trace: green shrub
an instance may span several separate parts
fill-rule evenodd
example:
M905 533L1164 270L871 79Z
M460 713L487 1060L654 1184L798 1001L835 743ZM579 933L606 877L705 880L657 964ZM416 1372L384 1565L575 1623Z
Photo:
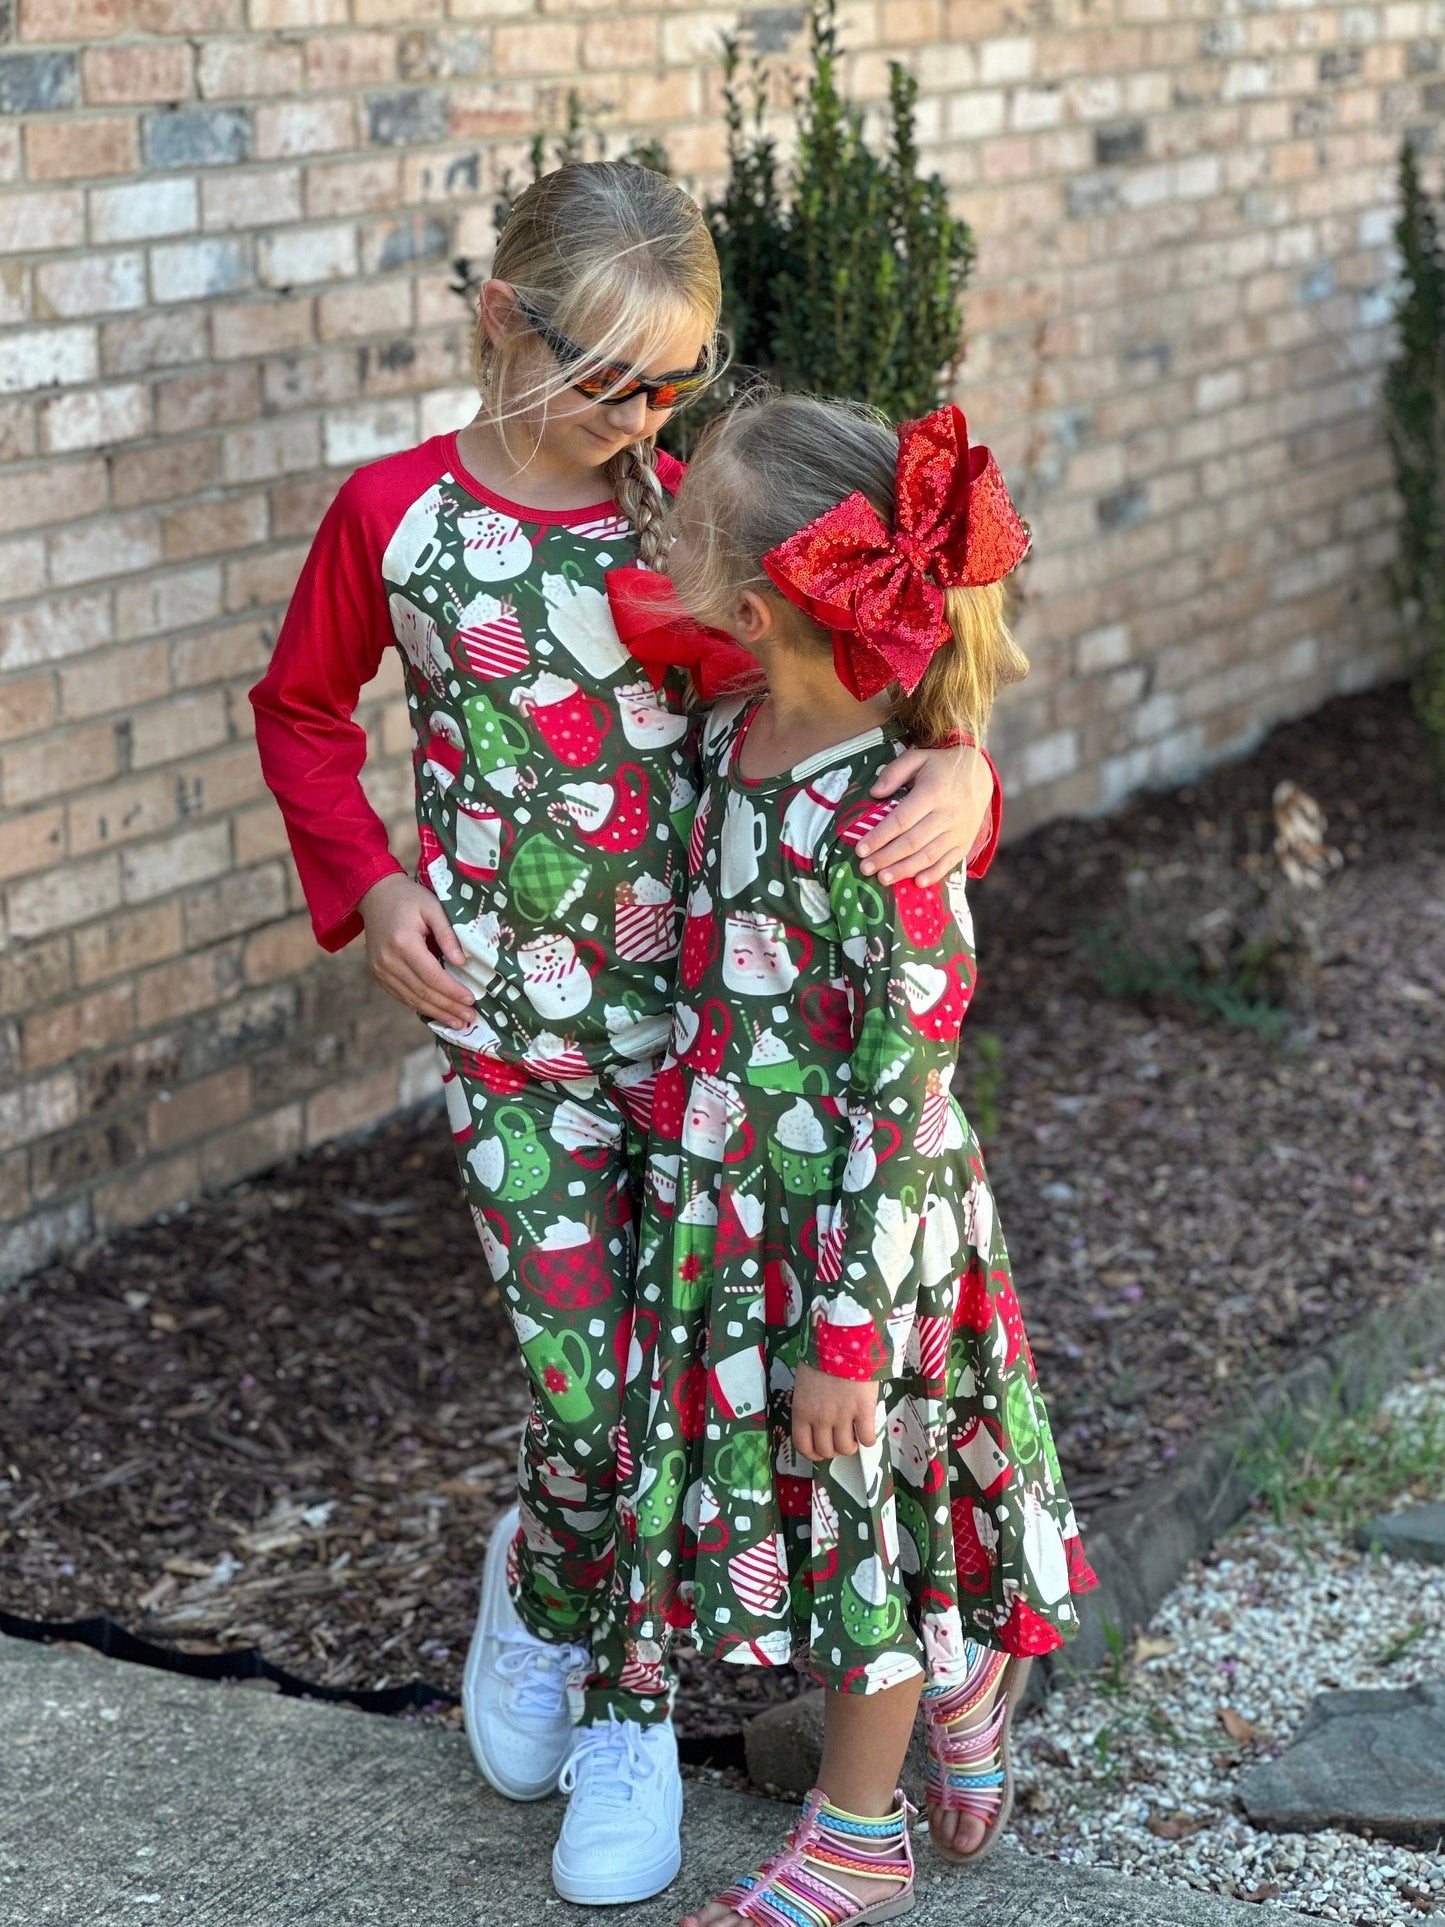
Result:
M817 0L811 11L811 73L799 110L798 151L784 186L773 142L762 132L762 79L755 80L751 126L739 100L737 46L728 47L727 89L730 175L727 192L707 210L725 276L738 357L788 387L845 395L871 403L897 421L935 407L961 346L961 295L974 257L971 233L948 209L946 190L937 176L920 177L915 130L917 83L897 62L890 65L889 138L885 154L875 155L864 138L862 110L844 101L838 87L839 44L834 0Z
M881 155L868 147L861 109L843 99L838 83L839 47L835 0L815 0L810 10L810 71L798 103L799 151L786 169L765 126L767 75L756 63L745 67L736 38L722 43L729 169L724 191L704 208L723 272L723 326L731 341L732 365L707 396L669 421L662 440L684 454L706 421L759 375L791 390L843 395L870 403L897 422L926 413L940 402L962 347L962 296L975 253L969 228L949 213L946 188L936 175L920 175L916 131L917 82L895 62L890 67L887 144ZM585 154L586 121L573 94L563 131L532 143L532 176ZM668 172L666 151L654 140L635 142L624 158ZM473 299L479 277L470 260L458 258L454 288ZM500 228L516 191L509 178L495 206Z
M1403 510L1397 589L1411 619L1416 706L1434 746L1438 780L1445 793L1445 257L1444 216L1423 185L1414 152L1407 142L1401 156L1401 214L1395 230L1402 264L1402 291L1396 313L1400 345L1385 379L1387 423Z

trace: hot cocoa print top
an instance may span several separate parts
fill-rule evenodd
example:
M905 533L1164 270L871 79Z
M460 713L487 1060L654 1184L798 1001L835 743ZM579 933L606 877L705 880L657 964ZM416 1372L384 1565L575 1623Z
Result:
M358 780L367 744L350 713L392 643L401 651L412 730L420 856L416 877L442 902L466 953L465 979L478 1000L475 1024L453 1040L461 1049L547 1077L580 1077L599 1067L652 1057L664 1044L672 993L686 837L696 799L694 749L676 670L657 688L617 638L605 591L606 571L636 562L634 531L611 502L554 513L509 504L467 473L452 435L359 471L343 487L315 539L268 672L252 694L266 778L280 799L319 941L337 949L361 929L355 905L371 884L400 867ZM680 466L659 454L659 474L672 488Z

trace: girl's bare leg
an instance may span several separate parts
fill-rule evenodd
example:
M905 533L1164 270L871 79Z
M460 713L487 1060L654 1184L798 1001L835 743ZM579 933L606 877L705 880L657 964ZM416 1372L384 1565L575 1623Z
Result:
M828 1690L826 1702L823 1755L818 1782L830 1804L859 1817L883 1817L894 1812L896 1793L923 1682L921 1676L875 1694L846 1694ZM834 1884L857 1896L861 1908L898 1891L898 1883L839 1876ZM679 1927L747 1927L738 1914L714 1901L695 1914L685 1915Z

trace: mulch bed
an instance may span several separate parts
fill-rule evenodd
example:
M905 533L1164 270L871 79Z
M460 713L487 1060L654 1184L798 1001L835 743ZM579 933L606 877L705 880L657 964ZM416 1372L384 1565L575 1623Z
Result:
M1053 824L1006 850L974 898L983 961L961 1089L986 1088L990 1166L1071 1489L1083 1516L1165 1465L1180 1443L1243 1394L1419 1282L1445 1258L1445 828L1431 803L1428 762L1399 688L1337 701L1194 787L1140 800L1109 820ZM420 1676L455 1690L466 1648L486 1530L515 1487L512 1461L527 1402L507 1322L478 1258L443 1123L431 1111L302 1160L41 1272L0 1305L0 1609L52 1621L108 1610L135 1633L202 1652L256 1644L277 1664L322 1683L370 1689ZM1186 1007L1144 1007L1100 995L1085 938L1122 901L1130 862L1190 865L1225 840L1240 856L1269 846L1271 792L1287 776L1320 800L1347 861L1324 891L1315 1012L1282 1046ZM686 1662L679 1722L693 1734L734 1732L745 1716L794 1689L789 1676Z

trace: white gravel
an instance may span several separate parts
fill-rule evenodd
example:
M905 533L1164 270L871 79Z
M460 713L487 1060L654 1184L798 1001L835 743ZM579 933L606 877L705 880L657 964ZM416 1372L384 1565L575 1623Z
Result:
M1445 1672L1445 1567L1367 1557L1339 1529L1279 1527L1254 1514L1189 1571L1155 1616L1112 1690L1104 1677L1057 1692L1046 1707L1021 1719L1016 1734L1020 1795L1012 1833L1024 1849L1065 1862L1096 1865L1237 1898L1267 1901L1362 1927L1445 1918L1445 1857L1338 1832L1272 1834L1252 1827L1235 1805L1235 1782L1248 1765L1279 1752L1298 1730L1315 1695L1330 1688L1399 1687ZM1383 1404L1402 1418L1445 1409L1444 1362L1400 1386ZM1231 1740L1219 1717L1227 1707L1258 1735ZM1379 1658L1418 1622L1421 1632L1392 1664ZM1147 1821L1180 1829L1180 1838L1160 1838ZM1445 1497L1445 1465L1435 1496Z

